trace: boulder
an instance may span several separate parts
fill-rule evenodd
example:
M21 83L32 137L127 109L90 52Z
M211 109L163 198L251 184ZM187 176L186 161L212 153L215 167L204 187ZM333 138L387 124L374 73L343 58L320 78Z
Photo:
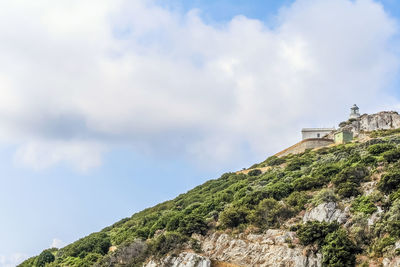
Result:
M336 221L341 224L345 223L346 222L348 217L347 213L339 209L337 203L333 202L326 202L328 203L323 203L312 209L306 212L303 217L303 222L312 221L326 222L330 223Z

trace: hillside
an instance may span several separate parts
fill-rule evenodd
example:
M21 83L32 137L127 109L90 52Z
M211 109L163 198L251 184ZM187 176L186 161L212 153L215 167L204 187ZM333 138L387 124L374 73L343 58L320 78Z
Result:
M18 266L161 266L227 266L400 266L400 129L380 130L369 132L364 131L361 137L348 144L336 145L278 158L273 156L258 164L253 165L247 173L225 173L219 178L205 183L174 199L142 211L60 249L45 250L39 255L29 259ZM355 123L351 121L341 125L347 127Z

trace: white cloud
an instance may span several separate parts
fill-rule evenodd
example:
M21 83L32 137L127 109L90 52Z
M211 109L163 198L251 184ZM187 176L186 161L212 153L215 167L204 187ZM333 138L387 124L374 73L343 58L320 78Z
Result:
M66 244L65 242L59 239L55 238L54 238L50 247L51 248L61 248L65 246Z
M325 122L329 126L339 118L347 116L347 107L356 102L364 111L399 105L397 99L389 96L387 89L391 86L398 71L399 55L394 48L397 43L398 24L387 15L379 4L371 0L329 0L323 1L299 0L279 13L277 26L271 28L260 21L240 16L223 25L209 25L202 20L196 10L183 15L162 8L149 1L69 1L67 5L53 1L20 1L0 2L0 139L4 142L17 145L16 160L39 169L65 160L82 170L97 166L101 163L101 153L116 145L129 145L133 148L173 156L186 156L211 164L229 163L244 159L251 155L263 155L274 152L297 139L299 128L303 126L317 126Z
M28 256L24 254L20 253L13 253L15 254L7 255L1 255L0 253L0 266L3 267L14 267L16 266L25 260Z

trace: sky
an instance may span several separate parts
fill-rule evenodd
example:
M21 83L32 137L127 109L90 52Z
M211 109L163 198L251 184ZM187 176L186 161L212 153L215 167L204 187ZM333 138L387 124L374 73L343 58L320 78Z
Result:
M302 127L331 127L348 118L352 104L357 103L362 114L400 109L399 71L400 61L399 41L400 3L394 0L276 0L272 1L226 0L137 0L31 1L0 1L0 186L0 209L2 216L0 223L0 266L12 266L50 247L61 247L143 209L172 198L210 179L218 178L224 172L238 170L258 162L298 141Z

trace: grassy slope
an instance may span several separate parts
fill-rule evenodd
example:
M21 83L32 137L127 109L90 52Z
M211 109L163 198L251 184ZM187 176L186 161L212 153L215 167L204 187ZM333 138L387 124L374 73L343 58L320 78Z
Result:
M188 248L198 251L200 246L190 237L194 233L205 234L210 231L217 231L231 229L235 233L250 229L257 232L270 228L287 228L287 221L299 222L298 215L301 211L328 200L338 201L342 205L351 205L352 224L348 227L317 224L292 226L292 230L297 230L303 245L315 245L327 259L337 252L331 245L339 240L349 240L342 246L352 254L358 253L365 262L392 253L394 242L400 238L400 193L400 172L399 153L400 135L396 132L381 131L373 133L374 139L364 143L356 142L285 157L281 159L272 157L259 164L254 164L253 168L271 166L264 174L254 171L244 174L226 173L218 179L211 180L174 199L144 210L118 222L98 232L83 238L59 250L44 251L39 256L30 258L19 266L138 266L150 256L159 257L173 251ZM384 209L384 216L370 228L365 221L377 209L377 205ZM367 181L378 181L372 193L366 196L362 186ZM354 265L354 259L341 265Z

